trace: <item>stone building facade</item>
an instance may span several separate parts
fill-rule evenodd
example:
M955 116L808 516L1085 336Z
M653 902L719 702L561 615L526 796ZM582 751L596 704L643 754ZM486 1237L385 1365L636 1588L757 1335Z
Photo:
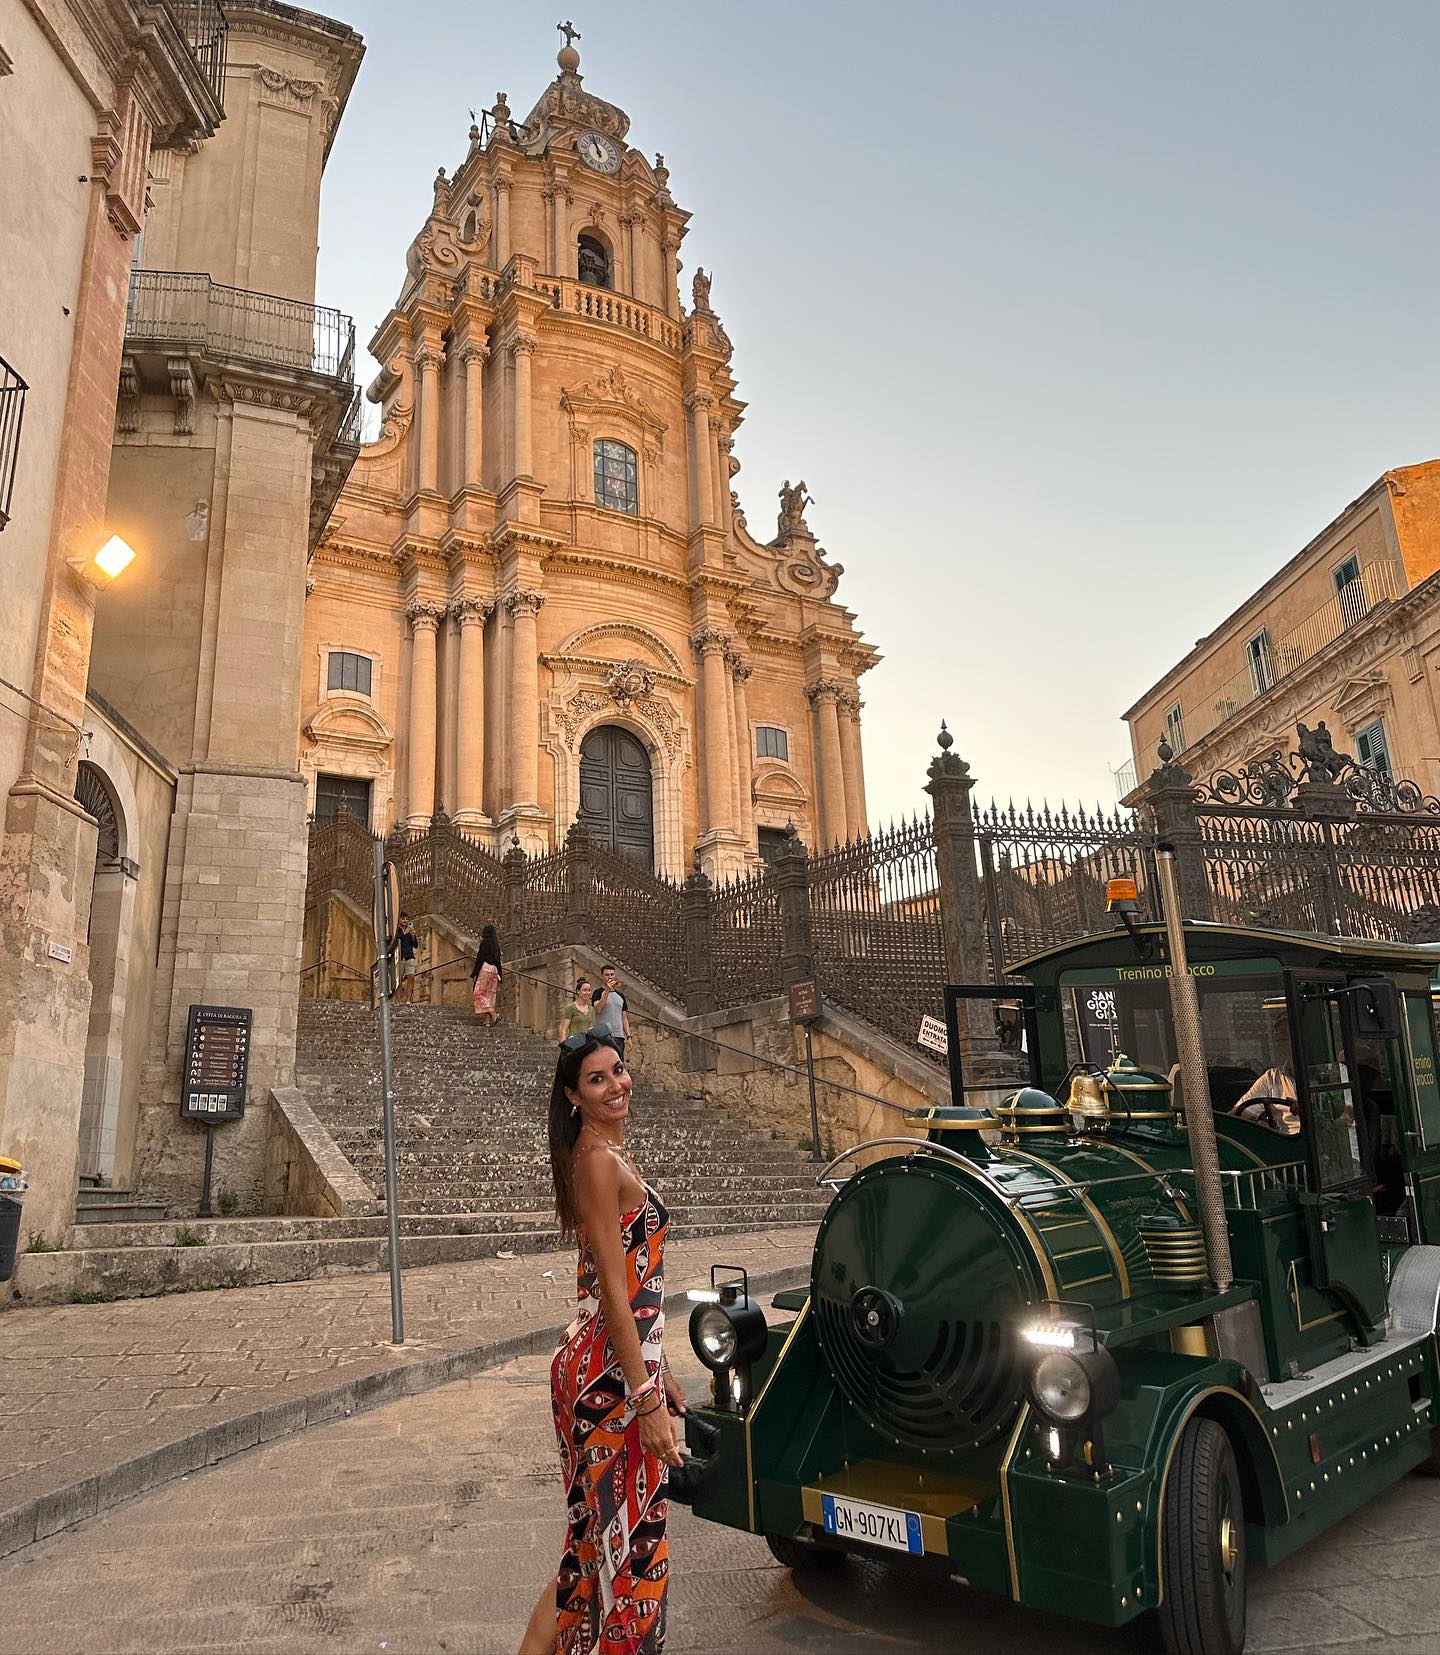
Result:
M878 658L834 596L841 567L828 561L806 522L807 490L786 483L774 539L753 537L733 491L735 435L744 411L707 273L694 272L689 310L680 301L678 252L690 216L674 202L664 164L627 145L628 116L583 87L578 53L567 35L558 76L522 122L501 97L471 137L457 171L435 177L432 212L410 247L400 296L371 343L383 370L369 392L383 412L380 439L362 450L311 562L302 656L300 765L322 817L342 803L377 829L427 822L438 807L491 849L552 847L579 815L595 838L672 877L688 871L694 851L712 876L750 866L793 819L808 842L822 846L865 831L858 679Z
M214 4L175 6L124 0L0 0L0 360L0 560L0 786L5 789L3 843L0 847L0 1152L20 1158L33 1173L26 1223L42 1231L63 1230L73 1212L92 1005L91 894L102 909L113 893L97 888L97 854L107 856L106 878L130 878L77 789L93 713L85 699L100 575L92 560L108 534L107 493L132 248L145 216L150 168L209 141L223 117L224 13Z
M1316 729L1323 720L1335 747L1384 774L1409 778L1432 796L1440 792L1440 460L1388 470L1126 711L1134 756L1127 783L1150 773L1163 736L1186 771L1198 778L1236 768L1273 752L1293 749L1297 723Z
M74 1218L77 1180L130 1184L194 1211L205 1135L178 1120L182 1046L191 1003L254 1008L249 1117L217 1139L219 1173L257 1210L268 1090L292 1075L305 872L305 789L295 766L299 659L307 557L359 445L351 323L314 305L320 175L364 49L352 29L278 0L0 1L0 350L29 386L11 513L3 526L6 596L0 614L0 777L9 789L0 878L0 1152L21 1157L31 1176L24 1227L58 1241ZM118 533L137 554L113 585L92 566L97 545Z

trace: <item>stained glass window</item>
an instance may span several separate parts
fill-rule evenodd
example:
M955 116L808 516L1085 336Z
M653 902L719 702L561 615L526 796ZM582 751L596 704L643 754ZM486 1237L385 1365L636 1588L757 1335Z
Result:
M623 444L606 439L594 442L594 482L595 500L598 505L634 515L638 514L637 466L635 451Z

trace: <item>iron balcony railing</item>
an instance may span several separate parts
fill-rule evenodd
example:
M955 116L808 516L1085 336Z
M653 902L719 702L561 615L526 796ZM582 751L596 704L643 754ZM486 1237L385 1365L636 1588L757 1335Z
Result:
M215 283L207 274L137 269L132 272L126 326L126 350L149 345L276 365L346 381L353 380L355 337L354 322L338 310Z
M1189 749L1241 710L1300 669L1338 638L1364 620L1378 604L1403 595L1399 567L1388 559L1366 565L1332 599L1279 639L1271 640L1266 632L1258 633L1243 668L1218 688L1193 699L1182 697L1179 731L1167 727L1165 734L1178 753Z
M221 0L170 0L171 9L189 45L193 56L218 105L223 108L229 25Z
M0 532L4 529L10 518L26 395L29 387L26 382L4 359L0 357Z

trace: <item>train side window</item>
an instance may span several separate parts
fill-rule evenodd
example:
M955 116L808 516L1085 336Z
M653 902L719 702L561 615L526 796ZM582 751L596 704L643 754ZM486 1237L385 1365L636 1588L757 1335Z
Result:
M1301 1080L1302 1115L1319 1192L1362 1187L1368 1191L1373 1181L1358 1124L1354 1053L1348 1050L1338 996L1330 985L1296 981L1292 987L1292 1014L1298 1031L1297 1075Z

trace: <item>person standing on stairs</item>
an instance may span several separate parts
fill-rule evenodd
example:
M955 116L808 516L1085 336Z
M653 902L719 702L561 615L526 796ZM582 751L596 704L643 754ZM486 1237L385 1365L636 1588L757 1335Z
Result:
M573 1035L587 1033L594 1027L596 1016L593 1005L593 988L588 979L583 976L577 980L572 1004L563 1010L560 1031L560 1041L562 1045Z
M596 1033L612 1039L620 1056L624 1061L626 1045L631 1033L625 998L621 991L622 985L613 965L607 964L602 968L600 993L593 1000L595 1015L594 1029Z
M685 1412L686 1400L663 1355L663 1256L669 1214L623 1147L632 1082L613 1040L593 1032L571 1035L562 1048L552 1089L548 1125L557 1217L562 1235L578 1240L577 1311L559 1344L551 1368L552 1409L566 1486L568 1521L559 1572L539 1595L520 1647L520 1655L659 1655L665 1642L669 1573L667 1470L682 1463L675 1417Z
M412 1001L417 969L416 953L418 940L408 912L402 911L399 917L394 946L398 952L398 967L399 983L395 998L397 1004L408 1004Z
M497 998L502 972L501 952L494 924L486 924L483 928L471 976L473 987L473 1004L476 1017L486 1026L492 1026L498 1019Z

